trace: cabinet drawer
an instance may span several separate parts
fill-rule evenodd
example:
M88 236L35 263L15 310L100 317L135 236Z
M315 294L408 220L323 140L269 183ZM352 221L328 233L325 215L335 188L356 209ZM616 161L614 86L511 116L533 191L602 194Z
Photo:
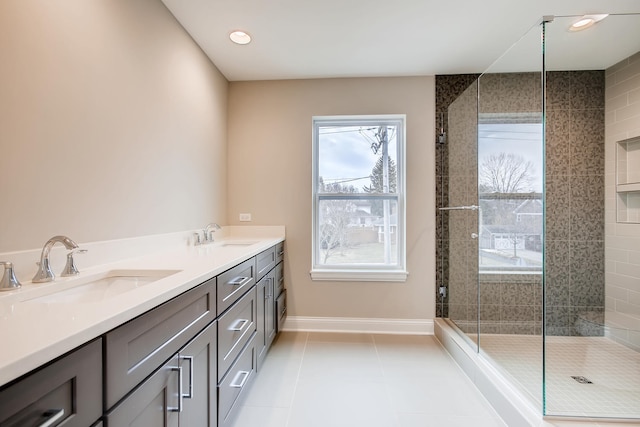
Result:
M40 426L50 419L53 425L63 424L67 427L78 426L89 426L102 416L102 340L98 339L74 351L68 355L33 373L0 391L0 425L4 427ZM52 421L55 417L59 421Z
M276 300L276 328L277 332L281 332L285 321L287 312L286 297L286 290L283 290Z
M284 289L284 264L285 263L281 262L276 265L275 272L275 294L274 294L276 297L280 295Z
M124 427L129 426L150 426L179 427L179 412L181 408L179 382L181 374L177 356L174 356L151 376L144 381L138 388L109 412L106 417L108 426Z
M256 268L257 274L256 281L258 281L275 266L276 262L276 255L275 246L274 246L256 255Z
M256 298L257 300L256 288L254 288L246 294L223 315L219 318L218 323L218 382L223 377L244 346L249 341L256 330L257 313Z
M238 410L240 409L242 400L246 393L249 389L255 375L256 354L255 345L255 333L253 338L244 349L239 357L219 385L218 396L218 427L225 427L231 425Z
M281 242L277 244L275 248L276 254L276 264L281 262L284 261L284 242Z
M217 313L220 315L256 283L255 264L255 259L252 258L244 262L219 275L217 282Z
M215 319L215 278L214 278L107 333L105 339L105 373L106 381L105 388L107 409L111 407L160 366L209 323Z

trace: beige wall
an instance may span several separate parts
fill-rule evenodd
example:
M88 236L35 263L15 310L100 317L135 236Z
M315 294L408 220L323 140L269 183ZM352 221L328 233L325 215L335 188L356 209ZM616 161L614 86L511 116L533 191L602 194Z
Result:
M227 216L231 224L238 224L238 213L252 213L254 225L286 225L286 268L289 314L294 316L417 319L426 319L435 317L435 239L434 100L434 77L403 78L334 79L255 82L232 82L229 89L228 200ZM311 263L311 153L312 115L388 114L407 114L407 265L409 277L406 283L329 282L311 281L309 274Z
M640 51L631 57L606 70L605 119L606 126L605 135L605 256L606 304L605 321L609 329L608 333L617 340L633 348L640 350L640 224L617 222L616 201L616 147L618 141L640 137ZM640 165L628 165L637 170Z
M2 197L0 208L0 252L41 247L48 237L63 233L80 242L163 233L201 227L211 220L226 224L226 124L228 83L158 0L75 0L55 1L33 0L2 0L0 4L0 149L0 177Z

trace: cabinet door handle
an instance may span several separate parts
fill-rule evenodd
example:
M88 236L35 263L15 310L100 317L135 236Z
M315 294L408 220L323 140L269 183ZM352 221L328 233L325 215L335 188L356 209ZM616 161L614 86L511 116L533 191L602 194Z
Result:
M246 325L249 321L250 320L244 319L238 319L233 325L229 327L229 330L232 331L241 331Z
M233 388L242 388L245 384L248 378L249 378L250 372L248 371L239 371L235 376L229 386ZM244 376L238 385L237 381L240 376Z
M273 296L273 289L272 284L273 282L271 278L267 278L266 280L265 289L265 294L264 299L267 300L272 298Z
M178 407L167 407L167 410L173 412L182 412L183 408L183 402L182 379L182 367L180 366L178 367L171 367L170 369L173 371L177 371L178 373L178 383L179 387L178 396Z
M284 250L283 250L278 253L278 257L280 257L284 255Z
M182 397L186 398L191 399L194 397L194 389L193 385L194 373L194 365L193 356L180 356L180 360L185 360L189 362L189 381L188 394L182 394Z
M252 277L247 277L239 276L227 282L228 285L239 286L243 286L250 282L252 279Z
M52 409L44 412L42 416L47 418L43 423L38 425L37 427L51 427L64 416L64 409Z

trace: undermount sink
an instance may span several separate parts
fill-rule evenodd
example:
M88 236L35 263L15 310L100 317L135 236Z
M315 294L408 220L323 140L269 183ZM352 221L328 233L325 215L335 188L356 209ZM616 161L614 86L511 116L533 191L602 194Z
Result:
M122 294L141 287L145 286L179 272L181 270L112 270L81 278L68 283L68 288L25 300L22 302L37 303L67 303L65 304L99 302Z
M258 243L255 241L238 241L236 242L232 241L228 241L226 242L222 242L220 246L224 247L229 246L248 246Z

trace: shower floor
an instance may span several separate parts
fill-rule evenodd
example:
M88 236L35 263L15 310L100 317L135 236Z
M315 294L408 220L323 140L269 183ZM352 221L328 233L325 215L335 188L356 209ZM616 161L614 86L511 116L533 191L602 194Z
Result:
M547 337L546 346L546 415L627 418L640 418L640 352L635 351L604 337ZM482 353L494 362L504 374L512 379L513 384L542 408L542 336L482 334L480 338ZM586 378L592 383L580 383L571 376Z

